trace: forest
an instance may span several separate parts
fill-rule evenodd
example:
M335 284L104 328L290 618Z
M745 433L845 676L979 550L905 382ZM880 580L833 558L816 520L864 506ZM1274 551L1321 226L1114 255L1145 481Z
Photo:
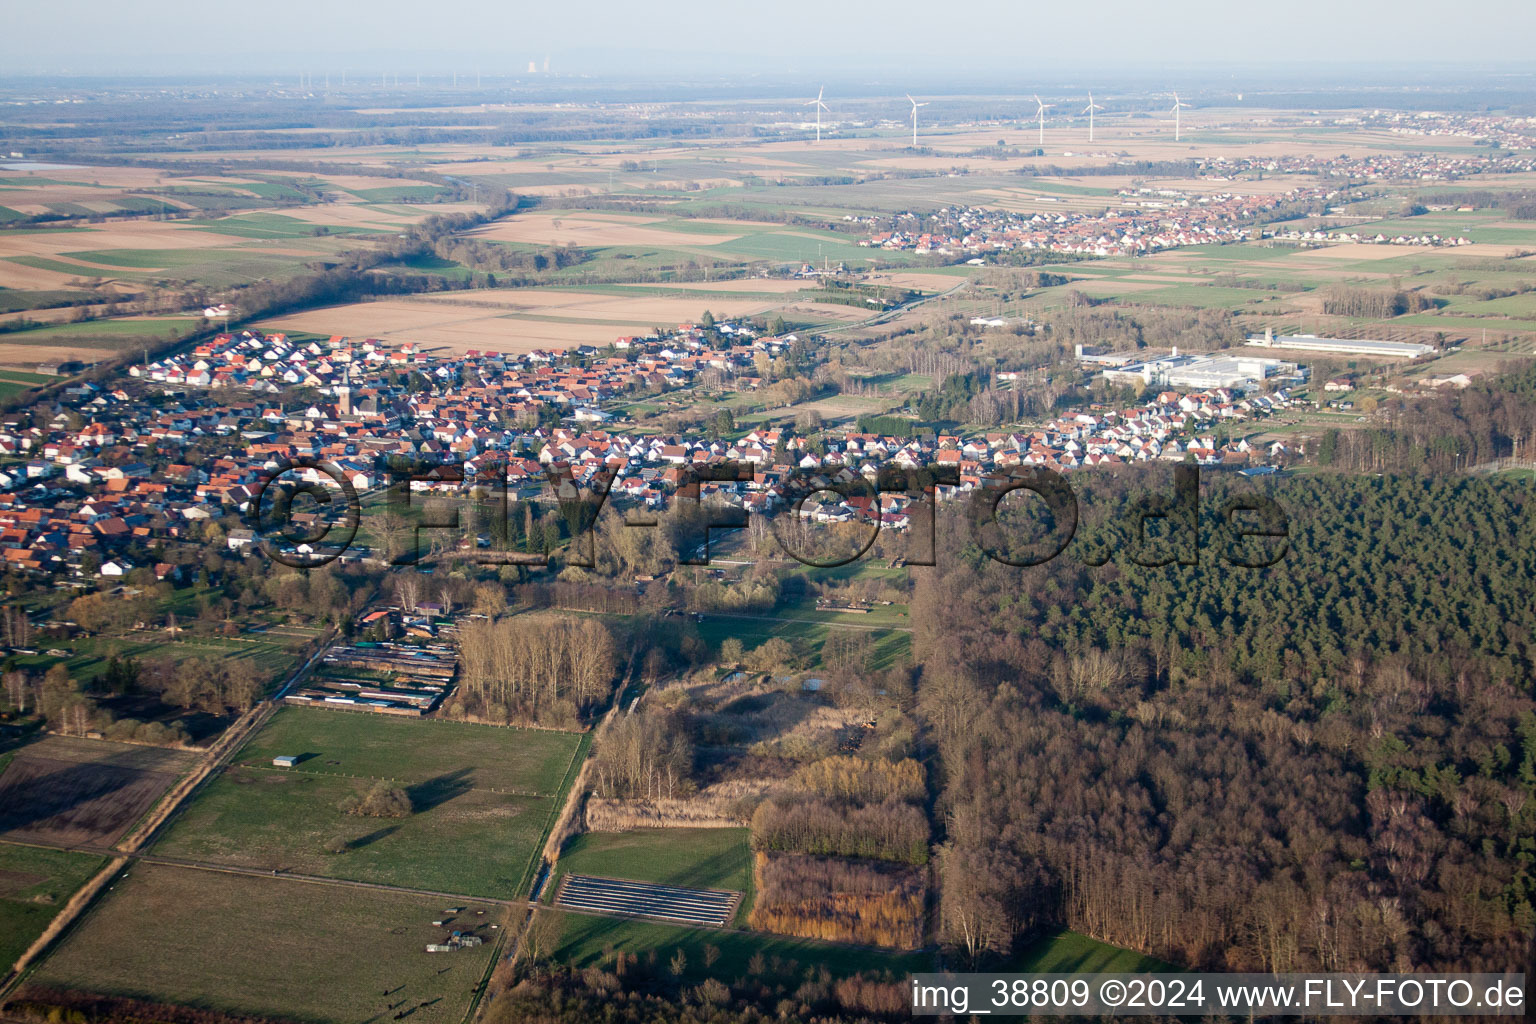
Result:
M1433 308L1434 301L1421 293L1414 291L1335 287L1324 291L1322 299L1323 312L1330 315L1375 319L1384 319Z
M458 700L467 712L496 723L527 722L549 725L577 723L585 712L608 697L614 681L617 653L609 628L597 619L551 614L533 614L511 619L466 622L460 629L460 679Z
M1324 467L1355 472L1444 473L1502 458L1530 458L1528 445L1536 431L1536 365L1510 366L1490 381L1480 381L1467 388L1411 402L1402 398L1377 407L1382 424L1351 431L1329 430L1319 439L1314 460Z
M1095 474L1076 489L1083 522L1067 555L1025 570L983 556L959 512L940 517L938 566L919 571L913 600L914 652L922 670L917 699L943 769L940 922L945 939L978 961L1006 953L1039 928L1064 926L1190 967L1235 970L1494 970L1521 961L1534 923L1530 863L1536 852L1536 708L1530 692L1536 618L1528 590L1536 562L1531 489L1509 480L1418 475L1291 477L1264 489L1289 517L1289 551L1276 565L1253 571L1226 566L1203 544L1195 564L1147 568L1116 557L1125 543L1123 509L1156 480L1132 472ZM1237 486L1229 478L1205 484L1201 507L1210 509Z

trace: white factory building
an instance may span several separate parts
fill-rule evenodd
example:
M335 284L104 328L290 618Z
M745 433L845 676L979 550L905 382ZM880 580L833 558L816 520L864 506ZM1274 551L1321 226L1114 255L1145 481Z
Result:
M1274 335L1272 330L1266 329L1264 335L1250 335L1246 345L1258 347L1355 355L1412 358L1436 352L1434 346L1414 343L1359 339L1342 339L1322 337L1308 334L1300 335Z
M1265 380L1305 381L1311 371L1290 362L1235 353L1181 354L1175 347L1169 355L1111 366L1102 371L1101 375L1107 382L1120 384L1140 382L1144 385L1182 388L1196 391L1223 388L1245 391L1255 391Z

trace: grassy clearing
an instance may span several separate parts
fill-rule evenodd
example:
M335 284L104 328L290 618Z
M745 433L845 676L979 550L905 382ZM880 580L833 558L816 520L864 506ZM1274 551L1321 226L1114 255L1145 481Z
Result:
M42 384L56 382L60 377L17 370L0 370L0 374L7 380L32 384Z
M539 912L556 916L562 928L552 959L578 967L605 965L611 969L610 948L646 958L654 953L659 970L664 970L679 949L687 960L683 978L694 982L710 977L732 980L746 978L792 982L824 967L834 976L888 972L895 977L933 969L933 957L922 953L895 953L746 931L690 928L651 922L600 917L553 911ZM717 962L705 968L706 950L710 945L720 952ZM760 970L754 968L753 957L761 955Z
M468 268L457 262L430 255L418 255L397 262L381 264L383 268L398 267L460 279L470 277L472 273Z
M73 893L105 864L105 858L84 854L0 842L0 966L9 967L43 931Z
M418 720L308 708L284 707L238 755L239 763L267 764L278 754L314 755L300 762L297 771L353 777L392 778L414 785L453 772L467 772L467 781L474 787L546 796L557 792L579 739L578 734L545 730L523 730L437 720Z
M50 325L2 335L6 343L27 343L37 341L53 342L61 339L90 338L115 339L164 337L171 333L181 333L192 329L198 321L190 319L124 319L120 320L100 320L83 323Z
M701 637L717 651L725 639L734 636L750 649L773 637L781 637L805 649L810 656L807 667L814 671L821 667L820 650L831 630L858 620L860 626L868 616L810 612L792 617L770 613L757 617L737 617L708 613L698 627ZM871 669L882 670L910 658L910 633L896 629L874 628L869 630L873 645Z
M1156 958L1104 943L1074 932L1065 930L1035 942L1015 959L1009 970L1027 973L1090 973L1123 972L1138 973L1174 970L1171 965Z
M743 921L750 907L752 888L751 858L746 828L681 828L677 829L636 829L620 833L586 833L572 839L559 858L556 878L548 890L552 897L560 878L569 873L584 874L689 887L737 890L746 894L736 918Z
M92 300L93 296L87 292L72 290L23 290L0 288L0 313L5 313L58 307L63 304Z
M447 954L425 954L425 944L441 940L447 932L430 924L444 910L440 902L407 895L143 864L132 868L70 938L32 977L39 985L307 1021L390 1020L389 1007L416 1008L409 1019L420 1024L455 1024L463 1018L491 957L496 933L483 924L484 946ZM491 923L490 908L469 906L459 919Z
M584 752L589 738L578 734L504 729L459 723L398 719L328 710L285 708L239 753L237 762L203 790L156 847L158 853L209 862L505 898L522 895L530 885L531 868L552 823L573 762ZM416 812L404 819L380 819L342 814L337 805L383 778L408 791ZM272 769L271 758L280 753L304 756L295 770ZM340 854L325 849L335 839L346 845Z
M418 810L406 819L382 819L343 814L337 807L345 797L364 794L373 780L338 778L250 768L230 768L202 790L155 849L158 854L205 862L509 899L521 895L528 862L541 846L553 798L498 795L468 787L455 777L404 787ZM346 844L343 852L331 854L325 847L334 839Z

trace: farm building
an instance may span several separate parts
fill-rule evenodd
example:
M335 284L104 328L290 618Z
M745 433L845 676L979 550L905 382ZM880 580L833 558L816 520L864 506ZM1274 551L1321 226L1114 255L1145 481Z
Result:
M272 763L275 767L290 768L295 767L298 762L298 757L294 755L278 755L273 758Z

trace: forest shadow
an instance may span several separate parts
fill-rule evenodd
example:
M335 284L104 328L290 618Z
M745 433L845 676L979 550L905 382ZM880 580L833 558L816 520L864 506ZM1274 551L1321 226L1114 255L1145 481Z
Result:
M409 787L407 793L416 812L427 811L471 791L474 787L469 780L473 769L465 767L433 778Z
M24 776L37 767L37 761L18 759L13 766L12 777L6 786L0 788L0 832L23 830L53 818L64 815L82 805L114 793L139 780L143 774L137 770L93 763L79 763L45 774Z

